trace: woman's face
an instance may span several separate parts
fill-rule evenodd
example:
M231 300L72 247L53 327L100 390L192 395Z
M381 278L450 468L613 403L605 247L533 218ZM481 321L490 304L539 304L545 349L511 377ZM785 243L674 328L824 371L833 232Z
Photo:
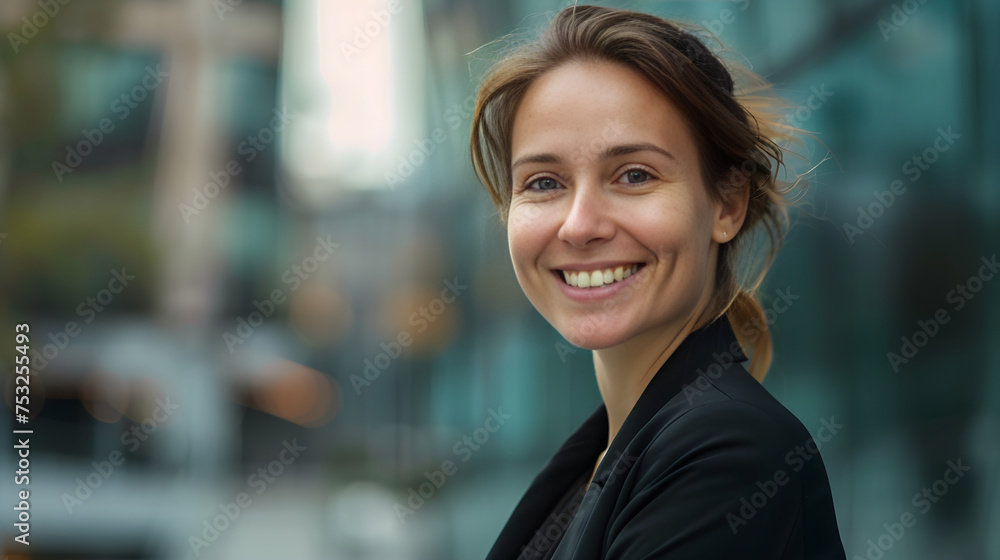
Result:
M512 134L512 197L508 222L508 240L515 273L524 292L541 314L571 343L590 350L615 346L647 333L680 328L708 303L718 242L729 240L736 233L725 211L711 200L701 178L697 148L680 111L643 76L624 66L607 62L570 62L538 77L526 92L515 115Z

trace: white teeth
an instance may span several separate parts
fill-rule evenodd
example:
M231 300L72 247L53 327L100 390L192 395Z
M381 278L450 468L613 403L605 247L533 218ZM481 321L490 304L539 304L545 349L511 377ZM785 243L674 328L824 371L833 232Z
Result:
M597 270L589 272L572 272L562 271L565 280L570 286L582 288L599 287L616 282L619 282L629 277L638 270L638 265L631 265L629 266L619 266L613 269L609 269Z

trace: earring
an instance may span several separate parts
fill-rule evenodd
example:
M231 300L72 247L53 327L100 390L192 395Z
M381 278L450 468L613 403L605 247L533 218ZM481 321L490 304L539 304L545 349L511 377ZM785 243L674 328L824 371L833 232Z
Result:
M723 231L725 232L723 232L724 237L727 237L728 236L728 232Z

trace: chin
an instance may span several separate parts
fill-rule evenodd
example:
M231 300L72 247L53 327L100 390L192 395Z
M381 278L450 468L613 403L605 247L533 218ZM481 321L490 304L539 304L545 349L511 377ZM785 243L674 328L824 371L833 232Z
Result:
M579 321L564 321L558 324L552 323L554 327L566 340L575 346L588 350L601 350L619 345L631 339L632 335L621 328L605 326L606 321L598 318L592 318Z

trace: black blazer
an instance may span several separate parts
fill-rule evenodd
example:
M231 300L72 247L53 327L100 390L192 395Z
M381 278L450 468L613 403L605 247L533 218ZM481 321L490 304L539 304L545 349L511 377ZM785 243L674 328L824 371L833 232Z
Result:
M845 559L825 467L807 428L742 367L746 359L725 316L689 335L666 361L643 392L604 457L590 487L583 494L583 485L601 451L607 446L608 427L605 407L601 405L548 461L521 499L488 555L487 560L541 559L576 560L701 560L742 558L765 559ZM579 493L568 511L562 511L579 484Z

